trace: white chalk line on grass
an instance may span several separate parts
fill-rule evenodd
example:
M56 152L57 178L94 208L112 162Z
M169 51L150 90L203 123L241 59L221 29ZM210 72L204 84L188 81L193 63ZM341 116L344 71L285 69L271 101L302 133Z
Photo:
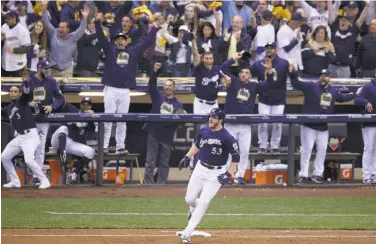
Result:
M12 234L3 234L2 237L141 237L176 237L176 235L168 235L164 234L160 235L152 234L147 235L145 234L116 234L112 235L108 234ZM227 234L220 235L216 234L216 235L212 237L218 237L241 238L252 238L250 239L259 238L376 238L376 236L370 235L312 235L254 235L225 235Z
M376 217L376 214L320 214L298 213L242 213L209 213L204 216L251 216L258 217L256 216L263 217ZM55 215L90 215L113 216L187 216L187 213L154 213L156 212L150 213L125 213L119 212L115 213L103 212L94 212L90 213L80 212L60 212L44 211L44 213Z

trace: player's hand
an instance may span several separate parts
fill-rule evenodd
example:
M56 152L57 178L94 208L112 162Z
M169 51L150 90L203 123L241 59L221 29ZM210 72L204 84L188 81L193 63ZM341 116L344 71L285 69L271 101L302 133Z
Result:
M92 110L87 110L86 112L90 114L92 116L94 113L94 111Z
M373 107L371 103L369 103L365 106L365 110L370 113L373 111Z
M4 50L9 53L14 53L14 52L13 48L7 47L5 47Z
M49 106L43 106L44 108L44 110L46 114L50 114L51 113L53 109L52 106L48 105Z
M180 171L183 167L184 168L188 167L190 162L190 158L188 156L184 156L183 158L179 163L179 169Z
M90 9L87 4L84 4L84 7L82 11L81 9L82 19L83 19L89 22L88 18L90 11Z
M291 74L295 72L295 68L293 64L291 62L289 65L289 73Z
M221 174L217 177L218 180L221 185L230 184L232 184L231 178L230 180L231 175L227 170L225 173Z
M272 66L272 60L269 58L265 58L264 64L263 62L262 65L264 66L265 70L269 72L270 70L271 72Z
M245 50L242 51L237 53L233 58L235 61L239 60L243 55L244 51Z
M162 66L162 64L158 62L157 61L154 65L154 72L157 73L160 69Z

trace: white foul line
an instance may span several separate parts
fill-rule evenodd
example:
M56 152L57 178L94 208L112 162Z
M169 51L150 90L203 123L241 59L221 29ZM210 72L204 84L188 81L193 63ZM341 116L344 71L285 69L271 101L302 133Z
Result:
M108 234L44 234L18 234L10 235L6 234L1 237L174 237L177 235L164 235L166 234L158 235L154 234L150 235L142 234L116 234L112 235ZM296 238L350 238L376 238L376 236L368 235L311 235L216 235L212 237L218 237L241 238Z
M252 214L248 213L237 213L239 214L231 213L209 213L204 216L252 216L269 217L267 216L274 217L331 217L376 217L376 214L324 214L294 213L256 213ZM187 216L187 213L130 213L123 213L119 212L117 213L95 212L91 213L79 212L58 212L44 211L44 213L55 215L90 215L113 216Z

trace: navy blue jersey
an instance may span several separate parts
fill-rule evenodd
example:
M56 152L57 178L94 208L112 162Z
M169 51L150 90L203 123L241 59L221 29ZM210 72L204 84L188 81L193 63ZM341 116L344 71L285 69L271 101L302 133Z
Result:
M136 76L138 68L138 64L142 53L146 51L147 48L155 42L156 35L158 28L153 27L145 38L139 43L137 45L128 47L124 50L119 50L114 46L110 44L108 40L104 35L102 27L100 21L95 24L100 47L104 48L105 55L106 57L104 66L104 70L102 78L102 84L118 88L125 88L134 89L136 86Z
M94 122L69 122L67 123L68 131L68 135L73 141L85 144L87 143L87 139L88 133L94 132L95 130L95 126Z
M236 62L231 58L221 65L219 66L214 65L210 71L205 67L203 63L200 63L195 69L195 87L194 92L196 97L203 100L210 101L215 101L217 100L220 82L220 75L219 70L226 70L230 66Z
M289 66L289 62L287 60L283 59L278 56L275 56L272 61L273 79L274 82L272 88L267 91L260 94L259 97L259 101L264 104L269 105L281 105L286 104L286 85ZM256 78L260 81L266 80L266 71L264 66L262 65L265 61L263 59L257 61L252 65L251 70L252 77Z
M34 112L39 113L44 113L44 109L43 106L51 105L54 111L60 109L63 105L65 101L64 97L61 92L55 79L51 77L47 77L42 80L41 81L34 76L30 77L28 82L30 85L32 96L32 100L38 104L38 108L34 108Z
M226 73L226 75L230 75L231 79L231 85L226 89L227 93L225 103L224 110L226 114L254 114L254 109L255 101L257 94L267 91L272 85L273 81L273 75L267 75L267 81L254 82L250 81L245 83L241 82L239 78Z
M179 109L183 109L183 104L174 97L170 99L160 93L157 86L157 75L153 70L150 75L148 86L149 93L151 97L152 103L152 108L151 112L157 114L175 114ZM174 135L178 125L177 123L157 123L149 122L146 127L148 132L156 139L161 142L170 145L172 145Z
M372 104L373 110L371 114L376 114L376 79L373 79L373 80L363 87L361 91L357 96L354 101L355 105L362 106L362 113L365 113L370 114L370 113L365 110L365 106L369 103ZM372 126L372 127L376 126L376 123L363 123L363 126Z
M297 89L302 91L304 95L304 101L302 111L303 114L321 114L323 115L328 114L332 114L335 102L346 102L352 100L357 96L353 93L345 94L340 92L334 87L330 85L326 88L321 85L320 81L312 82L304 82L300 81L296 73L291 76L291 83L293 87ZM317 130L322 131L328 130L327 123L317 123L313 124L305 123L304 125Z
M231 134L224 128L218 131L213 131L210 127L205 127L201 129L199 134L195 140L195 146L200 149L199 154L199 160L209 165L220 166L226 165L228 158L229 154L233 155L232 156L232 162L239 162L239 150L237 142Z
M23 82L23 92L19 99L14 102L10 103L10 104L1 110L5 113L9 119L13 127L19 134L23 134L29 129L36 128L36 125L29 103L31 96L31 90L28 82Z

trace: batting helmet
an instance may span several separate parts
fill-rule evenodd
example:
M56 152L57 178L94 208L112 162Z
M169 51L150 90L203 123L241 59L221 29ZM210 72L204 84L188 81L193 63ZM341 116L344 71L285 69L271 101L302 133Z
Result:
M213 108L209 114L209 117L216 118L214 119L219 119L220 121L220 119L224 120L225 118L225 114L223 110L219 108L214 108L214 110Z

